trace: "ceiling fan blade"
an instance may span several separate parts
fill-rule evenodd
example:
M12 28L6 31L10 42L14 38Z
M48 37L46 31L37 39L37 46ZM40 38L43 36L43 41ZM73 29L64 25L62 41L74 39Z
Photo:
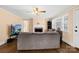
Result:
M46 11L39 11L42 13L46 13Z
M35 8L37 12L38 12L38 8Z
M33 11L34 13L38 15L38 14L45 13L47 12L43 10L42 12L39 8L34 8Z

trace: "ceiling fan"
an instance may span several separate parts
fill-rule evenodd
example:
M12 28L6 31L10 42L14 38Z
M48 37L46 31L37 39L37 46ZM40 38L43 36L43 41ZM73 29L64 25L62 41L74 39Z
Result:
M46 11L38 8L33 8L33 13L35 13L37 15L44 13L46 13Z

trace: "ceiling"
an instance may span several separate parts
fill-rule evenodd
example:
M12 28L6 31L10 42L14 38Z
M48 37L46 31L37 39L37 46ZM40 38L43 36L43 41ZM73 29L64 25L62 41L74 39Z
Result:
M61 13L63 13L69 10L70 7L72 7L72 5L0 5L0 8L3 8L13 13L14 14L19 16L23 18L24 19L28 19L32 18L36 16L37 15L33 14L33 10L32 12L33 8L38 7L36 8L40 8L46 11L46 13L39 15L45 18L52 17L53 17Z

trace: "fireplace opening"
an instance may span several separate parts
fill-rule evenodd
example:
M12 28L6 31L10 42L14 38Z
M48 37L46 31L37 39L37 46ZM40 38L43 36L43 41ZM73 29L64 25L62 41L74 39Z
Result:
M35 32L43 32L43 28L35 28Z

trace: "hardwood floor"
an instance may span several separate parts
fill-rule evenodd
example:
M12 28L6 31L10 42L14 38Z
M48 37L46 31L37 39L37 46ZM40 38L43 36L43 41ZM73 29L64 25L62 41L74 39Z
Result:
M17 48L16 42L18 42L14 39L13 41L5 44L1 46L0 47L0 53L79 53L79 49L73 48L75 47L72 47L69 45L63 42L61 42L61 48L57 49L53 49L41 50L32 50L22 51L18 51Z

